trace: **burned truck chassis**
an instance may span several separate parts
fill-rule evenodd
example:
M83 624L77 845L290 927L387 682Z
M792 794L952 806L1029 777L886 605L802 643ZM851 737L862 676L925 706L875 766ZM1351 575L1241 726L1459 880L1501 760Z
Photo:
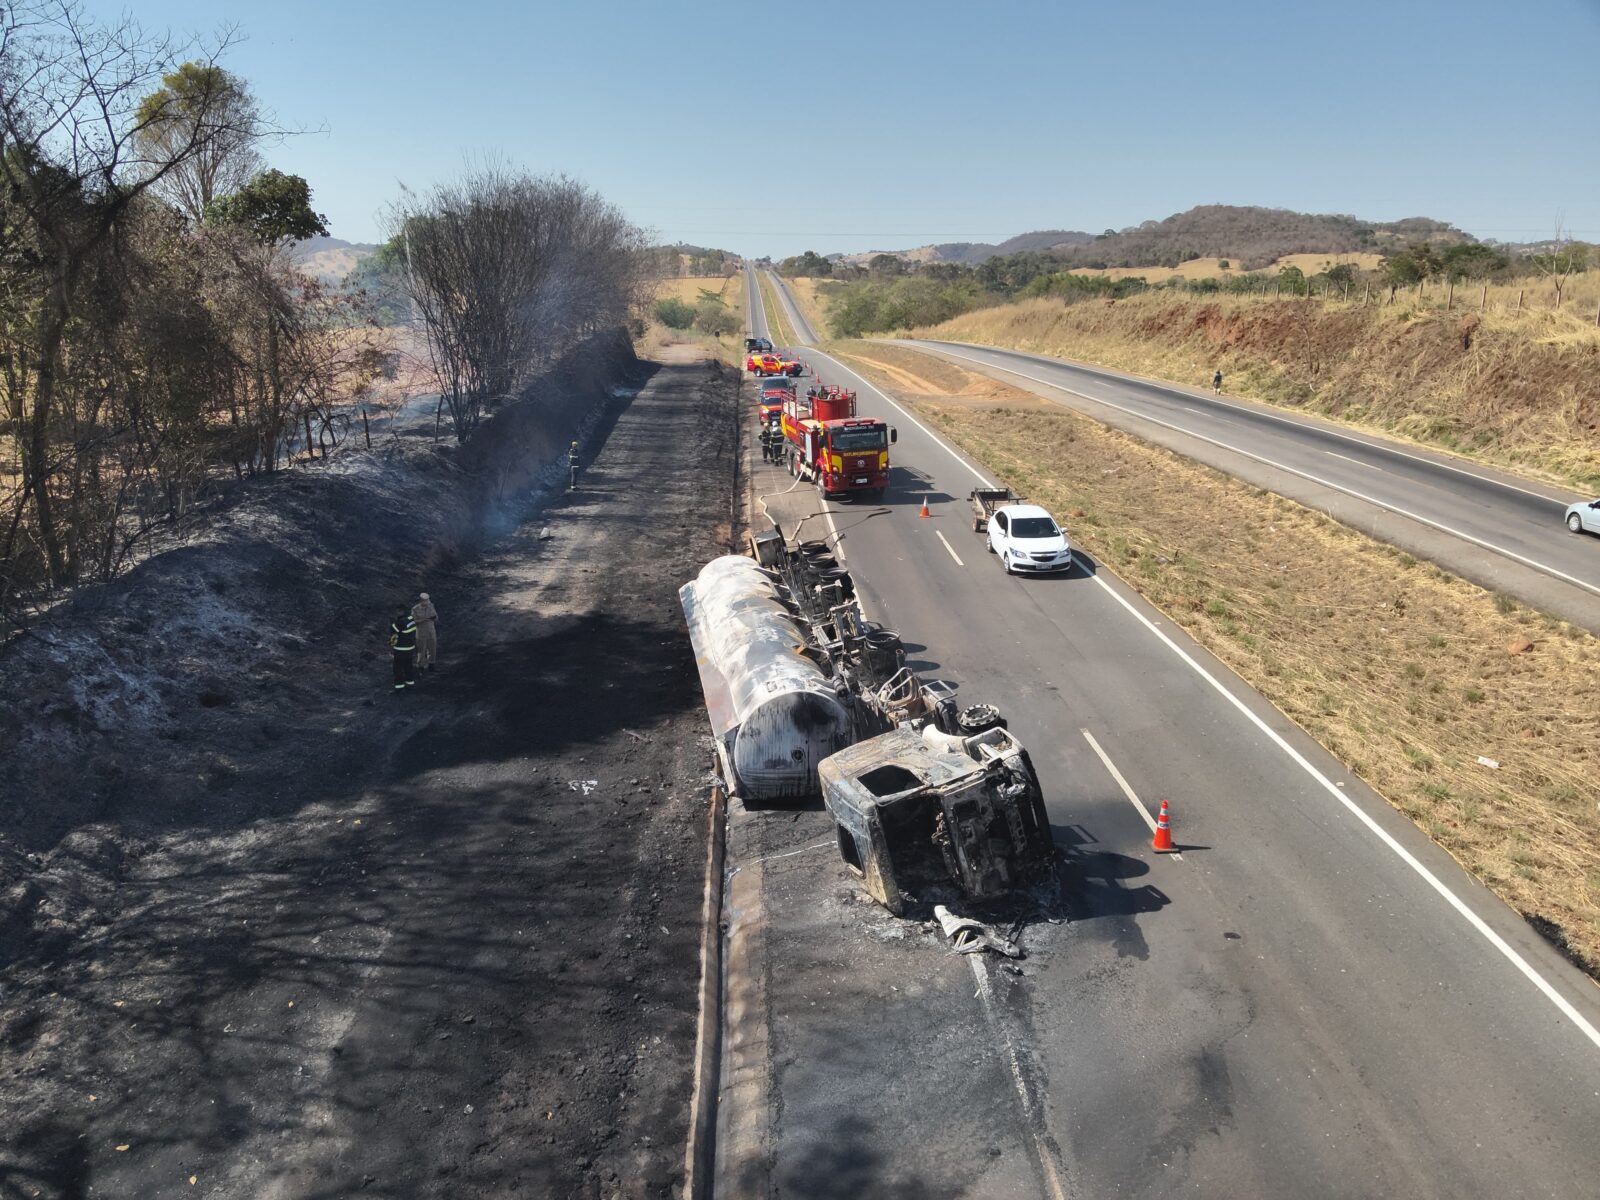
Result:
M781 580L784 598L811 633L805 653L816 661L849 705L859 740L819 762L817 773L825 805L833 819L840 858L869 894L898 916L916 904L951 898L952 892L972 902L997 899L1047 871L1054 858L1053 840L1039 782L1027 753L992 706L977 703L960 710L948 685L924 682L908 668L898 635L862 620L851 580L824 542L803 542L791 550L778 529L751 537L752 557Z

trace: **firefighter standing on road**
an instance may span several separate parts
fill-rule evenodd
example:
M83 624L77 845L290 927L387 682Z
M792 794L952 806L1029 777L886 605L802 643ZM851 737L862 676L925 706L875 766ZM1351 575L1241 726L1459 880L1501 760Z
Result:
M763 462L773 462L773 432L769 422L762 422L759 437Z
M391 623L391 633L387 643L392 650L394 690L398 692L415 685L415 663L417 644L417 625L409 613L402 611Z
M575 489L578 475L580 458L578 441L574 440L570 446L568 455L569 465L569 489Z
M417 637L417 648L416 665L418 670L433 670L437 654L437 640L436 625L438 614L427 593L420 593L418 601L411 609L410 615L416 627Z

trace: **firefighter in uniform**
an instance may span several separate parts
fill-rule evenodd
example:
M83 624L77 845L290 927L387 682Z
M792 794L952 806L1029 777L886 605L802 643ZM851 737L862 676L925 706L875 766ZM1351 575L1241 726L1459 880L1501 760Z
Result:
M762 422L759 434L759 438L763 462L772 462L773 442L770 422Z
M580 461L579 444L575 439L570 445L568 454L569 466L569 487L575 489Z
M409 612L402 612L391 623L391 632L388 643L392 651L394 690L399 691L415 685L415 659L417 644L417 626Z
M416 626L417 642L416 666L418 670L433 670L437 654L437 628L438 612L427 593L420 593L418 601L409 612Z

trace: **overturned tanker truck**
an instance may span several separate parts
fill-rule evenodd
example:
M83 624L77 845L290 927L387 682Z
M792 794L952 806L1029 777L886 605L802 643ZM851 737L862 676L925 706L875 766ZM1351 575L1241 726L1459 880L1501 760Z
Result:
M947 898L952 891L973 902L998 898L1049 868L1054 847L1038 780L1026 751L991 705L958 706L947 684L924 682L908 668L898 635L863 620L851 580L825 543L807 542L791 549L775 529L752 538L752 556L730 555L713 560L680 593L711 722L720 771L730 790L751 804L782 804L821 795L833 820L840 857L870 895L899 916L915 903Z

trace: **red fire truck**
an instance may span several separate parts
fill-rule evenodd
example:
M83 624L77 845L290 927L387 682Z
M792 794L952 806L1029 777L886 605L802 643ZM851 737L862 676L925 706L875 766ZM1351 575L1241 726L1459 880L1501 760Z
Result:
M856 394L835 385L810 389L804 396L796 394L783 401L781 428L787 443L786 458L791 474L814 481L824 496L867 493L880 500L888 484L889 445L896 440L896 431L877 418L856 416Z

